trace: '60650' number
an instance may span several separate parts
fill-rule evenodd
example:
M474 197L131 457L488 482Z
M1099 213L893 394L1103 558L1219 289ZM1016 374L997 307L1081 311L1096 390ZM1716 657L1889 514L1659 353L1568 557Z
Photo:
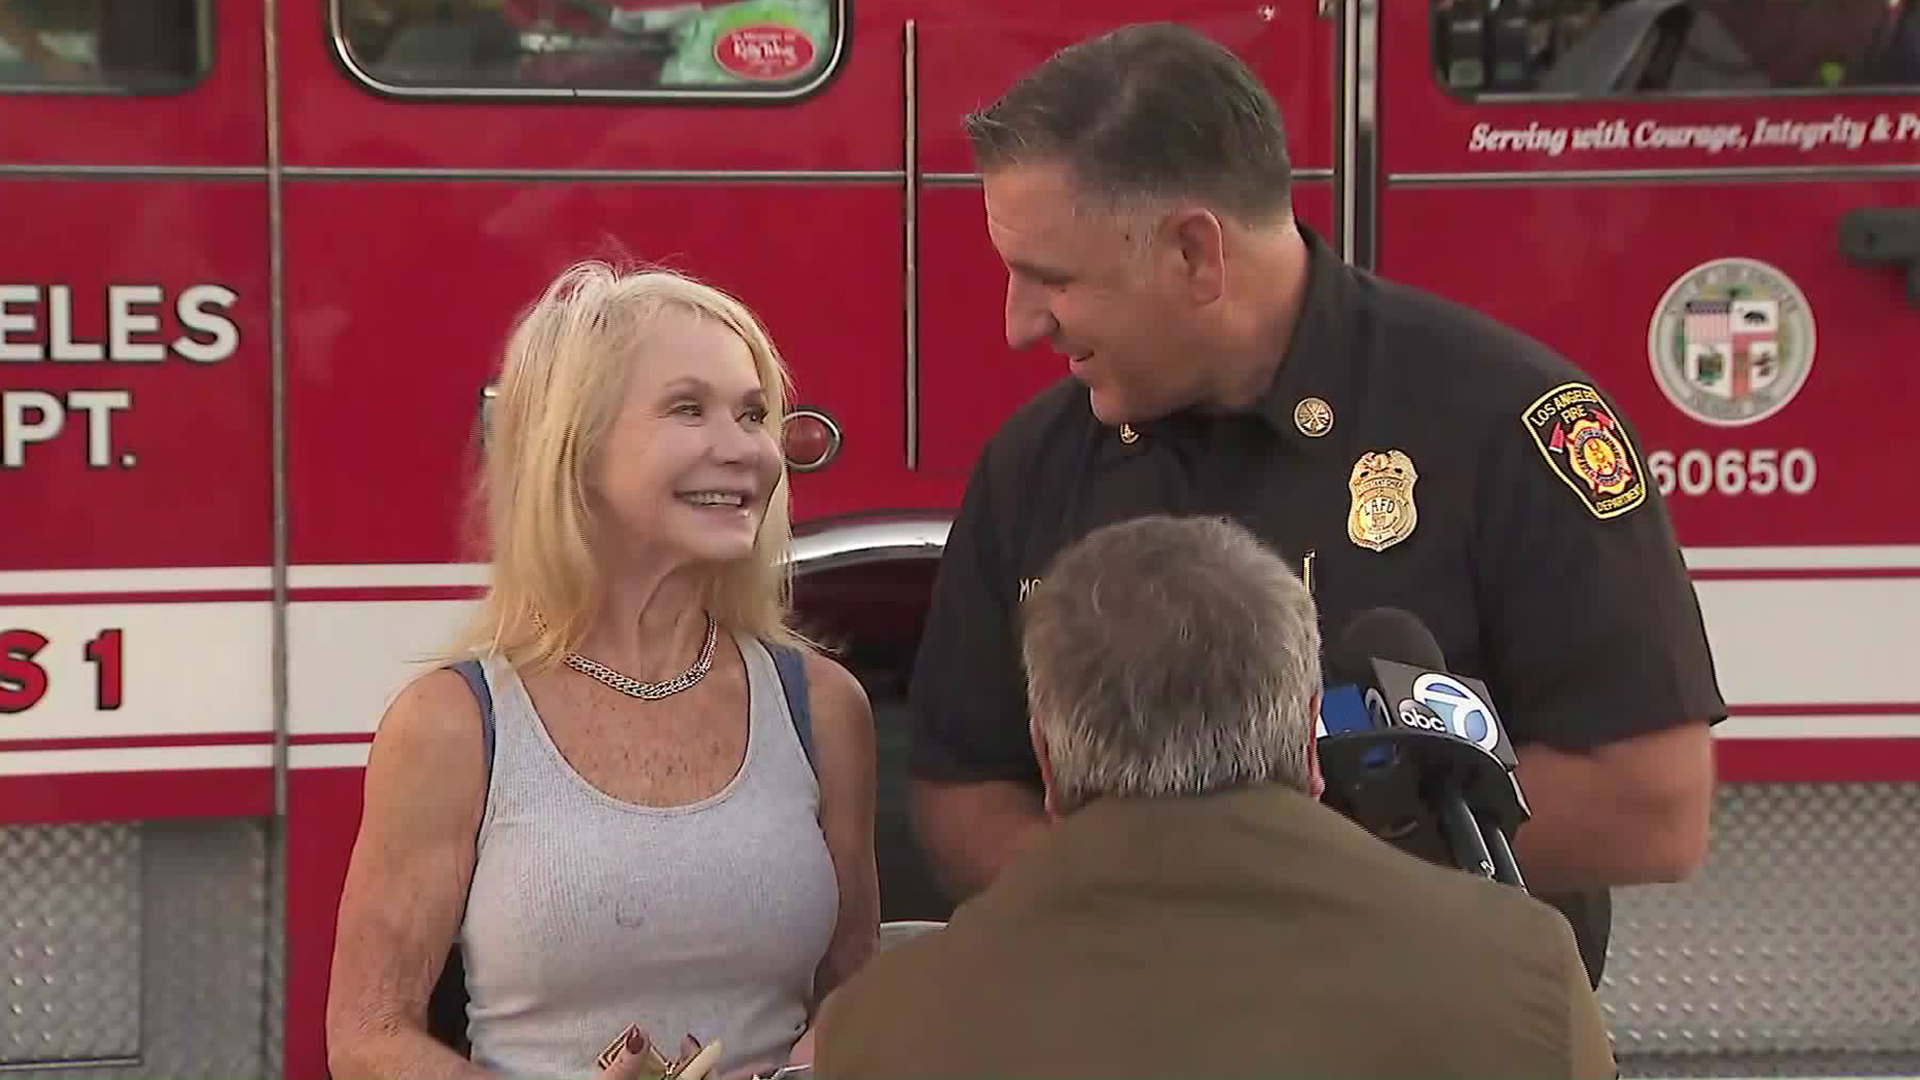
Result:
M1809 492L1815 484L1817 471L1814 453L1804 448L1768 449L1729 449L1713 454L1699 448L1685 451L1657 450L1648 455L1647 464L1663 496L1671 496L1677 491L1686 496L1701 496L1711 493L1730 496L1746 494L1765 496L1780 492L1798 496Z
M35 659L50 645L49 639L35 631L15 629L0 632L0 714L21 713L37 704L47 692L49 683L47 672ZM95 666L95 708L106 711L116 710L122 705L122 680L123 630L104 629L84 646L84 659Z

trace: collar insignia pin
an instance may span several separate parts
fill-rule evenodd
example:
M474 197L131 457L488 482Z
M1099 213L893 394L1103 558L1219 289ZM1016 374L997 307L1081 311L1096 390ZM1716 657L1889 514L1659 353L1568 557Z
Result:
M1294 411L1294 420L1299 431L1310 438L1317 438L1325 435L1333 428L1334 418L1331 406L1322 397L1310 396L1299 400Z

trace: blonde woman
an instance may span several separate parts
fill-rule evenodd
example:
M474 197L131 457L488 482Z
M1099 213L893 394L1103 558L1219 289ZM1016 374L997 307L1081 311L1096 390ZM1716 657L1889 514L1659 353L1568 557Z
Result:
M592 1077L595 1056L632 1023L675 1049L683 1033L723 1044L720 1075L806 1058L812 1010L876 947L879 900L873 850L874 754L871 709L857 680L786 628L783 559L790 536L787 484L778 445L787 381L780 356L753 315L732 297L681 275L581 263L562 274L515 327L491 411L482 486L492 557L492 586L460 649L468 670L436 669L405 687L382 720L368 760L364 816L341 899L327 1026L333 1077ZM465 959L471 1058L465 1059L428 1034L425 1004L454 941ZM787 673L803 676L794 709L783 691ZM804 662L781 671L776 654Z

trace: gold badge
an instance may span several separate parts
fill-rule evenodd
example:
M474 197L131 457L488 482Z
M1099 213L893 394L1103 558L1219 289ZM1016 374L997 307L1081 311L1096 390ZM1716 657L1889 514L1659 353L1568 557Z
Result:
M1551 389L1529 406L1521 418L1542 456L1596 518L1609 519L1629 512L1643 503L1647 494L1646 478L1638 457L1616 415L1591 385L1570 382Z
M1119 435L1120 441L1124 444L1131 445L1138 440L1140 434L1127 423L1121 423L1119 430Z
M1308 437L1317 438L1326 435L1333 426L1334 418L1331 406L1322 398L1309 396L1298 402L1294 411L1294 420L1299 431Z
M1348 523L1350 539L1357 545L1380 552L1413 534L1418 515L1412 492L1418 475L1410 458L1401 450L1364 453L1355 463L1349 483L1352 500Z

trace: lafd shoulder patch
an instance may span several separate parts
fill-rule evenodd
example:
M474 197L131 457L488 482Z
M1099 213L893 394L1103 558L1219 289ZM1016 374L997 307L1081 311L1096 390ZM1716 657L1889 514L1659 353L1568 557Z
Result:
M1526 408L1521 420L1548 464L1577 495L1595 517L1605 519L1623 515L1644 503L1647 492L1645 472L1625 430L1609 406L1592 386L1571 381L1551 389Z

